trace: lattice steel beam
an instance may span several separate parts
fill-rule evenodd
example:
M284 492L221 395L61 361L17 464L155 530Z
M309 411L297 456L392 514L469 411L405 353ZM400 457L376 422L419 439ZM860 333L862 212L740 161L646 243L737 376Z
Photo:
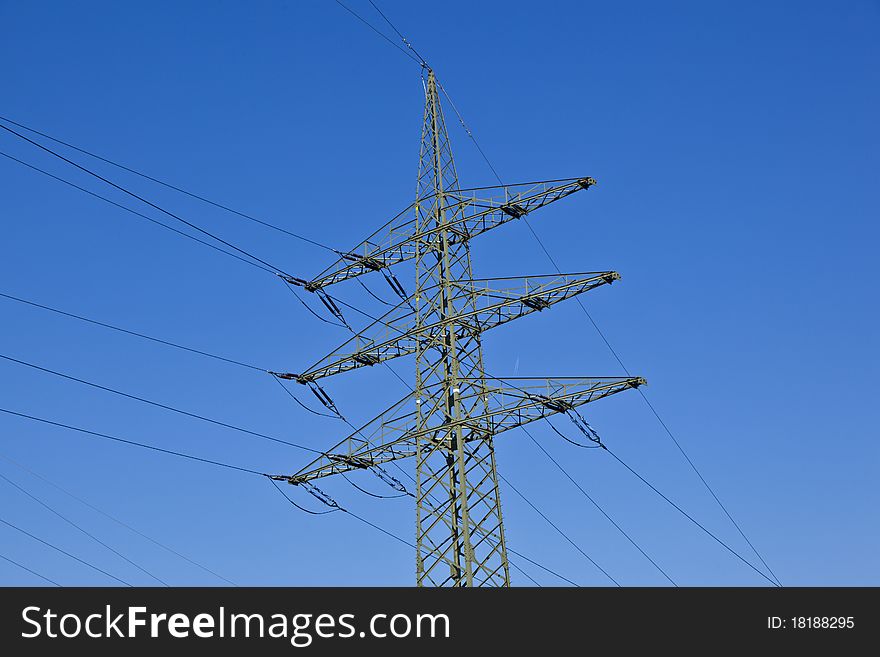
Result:
M492 379L498 385L488 385L484 393L471 392L471 397L484 394L488 410L482 414L457 420L453 426L461 428L465 441L479 440L552 416L645 384L645 379L638 377L611 377L601 378L579 377L545 378L518 377L505 379ZM429 442L437 449L449 448L444 429L418 427L418 402L411 393L358 429L294 474L272 476L277 480L298 484L345 472L360 470L415 456L416 445L421 440ZM425 389L430 395L422 403L438 404L436 391Z
M591 177L534 182L461 190L445 190L442 195L446 211L451 218L444 225L420 226L417 216L421 208L435 203L437 194L432 193L416 201L375 233L350 250L341 254L339 260L309 282L285 276L289 282L313 291L371 272L380 270L417 257L416 243L440 245L442 232L446 231L449 244L467 240L568 196L578 191L588 189L598 183ZM490 195L497 190L498 194Z
M579 274L565 274L524 277L491 278L452 282L450 286L460 292L475 295L476 306L416 328L414 304L414 296L399 304L375 322L340 346L301 374L281 374L285 378L294 379L302 383L315 380L416 353L420 344L423 349L434 346L442 340L447 326L456 325L458 329L474 334L483 332L529 314L543 310L555 304L620 279L619 273L610 271ZM427 298L438 291L433 288L422 292ZM513 283L518 284L502 287L498 284Z

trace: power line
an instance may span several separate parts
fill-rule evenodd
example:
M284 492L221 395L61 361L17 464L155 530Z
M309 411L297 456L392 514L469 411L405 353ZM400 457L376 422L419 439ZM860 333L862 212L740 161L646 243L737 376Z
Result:
M341 510L365 524L390 537L416 550L416 546L412 543L373 523L347 509L341 509ZM510 565L515 568L531 581L538 586L540 586L530 575L514 564L512 562ZM543 567L529 559L525 559L539 567ZM544 569L551 573L556 574L545 568ZM562 576L556 575L564 579Z
M539 568L552 575L576 587L580 587L577 583L553 570L533 560L508 546L507 551ZM511 563L510 565L516 568L534 582L532 578L520 568Z
M488 166L499 183L504 187L504 184L495 168L480 145L475 136L465 122L463 117L455 105L451 97L442 84L438 84L440 90L446 98L452 108L465 132L471 140L485 162Z
M646 401L654 414L664 427L698 475L713 496L736 527L743 537L749 544L767 568L772 573L766 563L742 531L738 524L732 518L715 494L708 485L708 484L696 468L692 461L688 458L679 444L667 427L642 391L640 391L644 400ZM495 168L485 153L474 135L465 122L461 114L457 109L449 94L441 87L441 91L446 97L457 116L463 128L468 135L495 176L501 185L504 185L503 181ZM371 5L375 8L392 29L396 32L403 42L415 52L411 45L402 34L372 0L369 0ZM598 326L586 310L580 299L576 299L578 303L588 318L619 362L620 361L604 334L600 331ZM558 272L561 271L539 237L525 217L528 228L547 256ZM379 31L358 15L351 12L375 32L390 42L390 39ZM418 58L423 66L427 66L423 58L419 56Z
M193 413L174 407L137 396L60 372L2 354L0 354L1 359L27 367L71 381L137 401L146 404L229 429L316 454L324 454L321 451L265 434Z
M621 584L603 568L591 557L572 539L522 493L505 477L499 473L499 478L503 481L536 512L568 542L604 575L619 588Z
M78 378L0 354L1 358L73 381L168 410L225 427L322 455L327 453L310 448L185 411ZM63 311L7 294L0 293L0 297L6 298L80 320L163 344L259 371L267 371L258 367L163 340ZM218 465L227 465L215 462L129 441L122 441L132 444ZM510 550L515 554L544 570L565 581L577 586L573 581L526 557ZM102 434L97 434L65 425L49 422L50 424L105 437L109 437ZM372 319L376 318L336 298L340 303ZM388 365L389 370L406 386L411 390L407 383ZM43 420L9 411L4 411L32 419ZM293 396L288 389L282 385L288 394ZM408 474L395 463L400 471ZM354 430L358 431L354 426L348 423ZM520 569L526 577L531 577ZM319 415L330 417L324 413ZM306 410L317 413L311 409ZM302 403L294 397L297 402Z
M311 515L325 515L343 510L340 508L335 508L324 511L312 511L301 506L297 503L284 492L271 477L267 477L267 478L278 492L292 505L301 511Z
M374 493L365 489L357 484L348 477L344 473L340 473L343 479L358 491L370 497L377 499L395 499L403 497L410 497L411 495L408 491L394 495L383 495Z
M249 260L173 227L60 177L8 154L0 151L0 155L110 204L178 234L265 271L274 274L279 273L291 278L289 274L227 242L141 197L129 191L32 140L0 124L0 128L7 130L44 150L132 196L176 219L185 223L257 261ZM341 327L342 325L328 320L317 314L296 292L282 276L284 282L304 308L322 322ZM371 315L349 304L343 304L361 314L374 319ZM318 245L338 255L342 252L331 247L315 242ZM93 154L78 148L47 136L49 138L88 154ZM44 133L31 130L37 134L43 135ZM125 168L121 165L116 165Z
M120 438L113 436L92 431L0 408L0 412L16 416L91 435L170 454L185 458L215 465L265 477L266 475L257 471L194 456ZM0 518L1 522L81 562L125 584L131 586L122 580L52 545L16 526ZM339 509L366 524L409 546L407 541L352 512L339 507ZM293 504L299 508L310 513L314 513L300 507L276 486L279 491Z
M775 574L745 534L737 522L736 522L692 461L681 446L666 424L662 419L643 391L639 388L639 392L650 409L690 465L698 476L704 485L742 536L764 565L778 584L779 581ZM440 89L452 107L461 125L500 184L504 185L503 181L492 163L480 145L474 134L469 128L454 103L451 97L441 84ZM578 304L625 372L629 377L629 372L606 337L579 298L575 298ZM523 217L529 230L547 257L558 273L562 272L542 241L532 227L527 217ZM675 584L657 564L636 544L632 540L608 515L597 506L620 531L656 566L665 577ZM371 3L401 38L408 44L408 42L392 23L387 18L381 10L370 0ZM427 65L422 58L421 63L426 66ZM543 450L543 448L535 441L536 444ZM593 500L587 496L591 501L595 504ZM563 471L568 477L567 472ZM578 484L572 479L573 483Z
M183 221L192 227L203 232L208 235L214 239L215 239L226 244L232 248L233 248L243 253L244 253L255 260L259 261L260 262L264 262L259 260L259 258L239 249L233 245L223 241L223 240L211 234L206 232L194 225L189 223L173 214L169 213L161 208L158 208L160 207L154 205L148 201L128 191L101 177L76 164L76 163L66 159L67 158L63 158L63 156L58 156L60 157L66 161L83 170L94 175L105 182L112 185L125 192L130 194L136 198L143 201L143 202L147 203L165 213L182 221ZM403 41L416 55L420 61L423 65L427 65L424 61L418 54L405 38L390 21L380 9L370 0L370 4L380 13L385 20L394 30L400 36ZM476 141L472 134L466 126L461 118L461 116L459 113L459 118L462 122L462 126L463 125L465 129L474 141L475 144L480 151L484 158L492 169L493 169L493 173L495 171L491 164L486 157L479 145ZM4 126L0 126L0 127L4 127L4 129L8 130L14 134L16 134L30 142L47 151L56 155L58 155L52 151L48 149L47 149L39 144L28 139L22 135L20 135L14 131L10 130ZM732 518L729 513L727 514L731 521L733 521L737 528L743 536L750 546L754 551L754 547L748 540L742 532L742 531ZM657 415L657 419L661 421L661 424L663 424L662 420L654 409L650 404L646 397L644 397L644 393L642 393L644 398L647 403L648 403L655 415ZM352 13L361 20L359 16L353 12L340 2L337 0L338 5L339 4ZM696 472L696 468L687 456L682 450L683 455L684 454L688 461L695 470ZM721 503L715 495L711 488L709 489L713 496L719 504L720 505ZM664 428L666 428L666 431L671 434L670 435L676 443L678 445L677 441L674 440L676 439L672 435L668 428L667 429L664 423ZM700 474L698 470L697 473L703 481L704 483L707 487L708 489L708 485ZM586 311L580 301L579 299L578 301L579 305L581 305L582 309L586 312ZM349 305L349 307L350 307L359 312L363 312L355 308ZM377 31L377 33L384 38L387 39L385 36ZM448 98L450 97L446 93L444 89L443 92ZM270 263L264 263L270 267L272 267L273 266L268 264ZM723 505L721 505L725 512L726 513L727 513L726 509L724 509ZM369 25L375 32L375 28L373 28L367 23L368 27ZM762 562L763 562L763 559L758 555ZM764 565L770 570L766 563ZM682 448L679 445L679 449L681 450ZM405 54L409 54L404 50ZM450 98L450 102L452 105L452 102ZM458 114L457 110L455 110L457 114ZM531 226L529 226L529 227L531 231ZM495 175L497 176L497 171ZM453 103L453 108L454 108L454 104ZM537 235L534 236L537 238ZM534 235L534 231L532 231L533 233ZM320 245L318 246L322 246L324 245ZM330 247L326 247L324 248L328 248ZM592 318L590 318L591 320L592 322ZM598 331L598 327L596 327L597 329ZM172 409L170 410L174 410L176 409ZM199 419L203 419L205 418L201 418ZM771 570L771 574L773 574ZM500 177L499 180L500 182ZM182 190L177 190L180 191ZM198 198L200 197L195 197ZM224 206L219 206L222 207ZM542 247L543 249L543 244ZM545 251L546 253L546 248ZM549 252L548 255L549 257ZM280 271L282 270L277 270ZM349 304L344 304L347 305ZM143 401L145 400L140 400ZM316 451L318 450L313 450ZM757 550L756 553L757 555Z
M570 579L562 575L508 547L508 551L517 556L524 559L530 563L574 586L580 586ZM342 415L337 413L339 418L356 433L366 440L367 439L358 428ZM394 467L411 481L415 484L415 480L412 475L401 467L397 461L390 462ZM395 375L406 388L412 393L413 388L396 373L387 362L383 362L391 373ZM538 586L540 586L528 573L508 559L509 565L517 570ZM282 492L288 499L294 505L308 513L314 513L301 507L291 500L287 495ZM535 508L532 502L526 499L522 493L518 494ZM431 500L435 503L437 502L436 498L430 496ZM491 537L487 536L487 540L492 541ZM406 494L414 497L411 492ZM354 332L350 327L350 331Z
M325 454L318 450L206 417L104 386L17 359L0 354L0 358L86 385L158 407L228 428L317 454ZM53 312L65 316L137 337L246 368L266 373L268 370L239 361L182 345L64 311L42 304L0 292L0 297ZM304 404L285 386L281 384L285 392L300 406L310 412L323 417L335 417L315 411ZM271 377L277 381L277 377Z
M713 533L695 519L627 464L603 444L602 447L607 452L630 472L690 521L737 558L774 586L780 586L738 553Z
M621 585L612 577L576 544L557 526L554 523L517 489L505 479L505 480L517 493L521 497L555 529L559 532L602 572L618 586ZM399 328L387 323L381 319L346 302L336 297L326 294L331 300L397 332L403 334L404 332ZM400 376L387 362L383 362L389 371L397 377L406 388L412 392L412 387L407 383ZM361 433L356 427L343 417L339 417L357 433ZM395 467L412 479L411 475L407 473L394 461ZM578 586L566 578L555 573L554 574L568 582ZM356 332L350 327L346 326L355 336ZM326 322L327 320L319 318Z
M61 587L62 585L55 581L10 558L5 555L0 554L0 558L24 570L45 581L58 587Z
M0 151L0 155L76 189L132 214L142 218L154 224L167 229L177 234L209 247L221 253L225 254L264 271L274 274L274 271L257 263L242 257L190 234L175 228L126 206L62 178L4 152Z
M575 586L578 586L575 582L516 552L508 547L508 551L525 559L531 563ZM558 531L562 532L545 514L538 509L536 505L525 497L524 494L517 489L505 479L505 480L517 493L524 500L540 515ZM348 304L335 297L331 297L337 302L358 312L388 327L400 332L400 329L392 326L375 317ZM383 361L383 365L412 393L414 389L386 362ZM604 573L619 586L621 586L586 554L563 533L563 535L568 540ZM413 477L409 473L402 469L396 461L391 463L401 472L413 481ZM357 433L361 432L351 423L343 417L340 416L343 421ZM511 566L516 568L531 580L531 577L521 569L508 560ZM348 329L353 333L353 329Z
M379 30L357 13L339 0L334 0L338 5L353 16L380 37L386 41L416 63L422 65L422 61L418 58L409 52L403 47L396 43L386 35Z
M358 520L364 524L397 541L411 548L415 549L415 545L405 539L394 533L341 506L337 506L329 510L321 512L312 511L303 507L290 498L284 491L273 479L268 478L278 492L293 506L302 511L311 515L325 515L340 511ZM522 558L552 574L568 582L575 584L568 579L532 560L522 555L516 554ZM540 584L527 573L511 562L511 566L515 568L536 585L540 587Z
M526 556L507 547L508 551L562 580L575 586L580 586L568 578L533 560ZM414 477L408 472L401 467L397 461L392 461L391 464L395 468L412 482L415 483ZM343 416L339 416L353 431L366 439L356 427ZM516 569L529 579L534 582L531 576L514 563L508 560L511 567ZM412 388L398 376L402 383L412 391ZM432 502L437 503L436 498L429 495ZM491 537L486 536L487 540L492 543ZM389 367L389 370L396 375L398 374ZM408 493L411 497L413 494Z
M715 501L770 574L777 585L781 586L781 582L722 502L660 415L641 388L638 388L638 392L659 423ZM627 376L631 376L628 369L610 342L579 298L575 299L583 312L624 372ZM527 217L523 217L528 228L557 272L562 272L542 241L530 224Z
M240 361L176 343L96 320L85 317L12 295L0 292L0 298L3 298L45 310L70 318L85 322L164 345L228 363L266 373L266 369Z
M508 561L509 565L524 576L530 581L537 587L542 587L542 585L529 574L529 573L519 566L515 564Z
M393 326L339 299L328 294L334 301L396 331L401 332L399 328ZM578 586L575 582L520 554L508 547L508 551L524 559L555 576L573 585ZM383 361L383 365L412 393L413 389L387 362ZM556 529L561 532L540 510L517 489L518 494ZM392 465L399 471L415 483L415 479L399 465L396 461L392 461ZM359 430L343 416L339 416L349 427L366 440ZM535 582L526 572L508 559L508 563L532 581ZM351 333L356 334L352 327L347 327ZM436 504L436 498L431 498ZM590 557L584 554L589 560Z
M332 321L325 318L320 315L307 304L290 284L288 281L282 278L282 280L286 286L296 298L303 307L311 314L320 321L340 328L347 328L341 324Z
M415 49L411 43L389 19L383 11L371 0L369 2L412 53L401 47L363 18L347 7L338 0L336 2L382 38L390 43L419 64L424 68L431 68L427 62ZM504 185L498 173L477 140L475 136L466 123L462 115L457 108L451 97L442 84L438 82L438 87L451 106L462 127L500 184Z
M198 415L91 382L56 371L0 354L0 358L86 385L168 410L199 419L228 428L282 443L321 455L326 453L263 434ZM11 295L0 293L1 297L36 307L66 316L169 346L259 371L267 371L258 367L216 355L94 320ZM1 408L0 411L78 431L176 455L227 467L240 468L152 446L121 439L18 413ZM511 550L511 552L562 580L577 586L573 581L527 557ZM408 385L390 366L389 370L411 390ZM394 465L404 474L409 475L395 463ZM291 395L290 391L284 386L285 391ZM244 470L256 474L260 474L246 469ZM527 578L529 575L520 569ZM357 431L355 427L349 423L352 428Z
M242 257L236 254L184 232L155 219L94 192L62 178L40 168L23 161L15 157L0 151L0 155L47 176L112 205L135 215L162 227L172 231L177 234L209 247L219 252L258 268L269 273L281 273L290 276L282 270L275 268L270 265L267 267ZM285 283L292 293L308 312L309 312L321 321L332 325L342 327L342 325L323 318L312 309L295 291L283 277L282 279ZM133 196L154 207L156 207L167 214L172 214L136 195L132 194ZM343 304L359 313L372 318L372 316L349 304ZM325 248L337 254L341 253L338 250L322 245ZM113 183L102 178L96 174L92 174L116 187L119 187ZM222 242L221 238L217 238L209 233L206 233ZM233 245L228 245L239 251L242 251ZM170 215L176 218L187 223L175 215ZM35 142L31 142L43 148L45 148ZM59 155L64 161L69 161ZM0 128L9 129L1 125ZM80 168L76 163L70 162ZM254 257L254 259L259 261L259 259ZM263 369L261 368L253 368L256 369ZM25 139L28 138L21 136ZM89 173L93 173L87 170Z
M535 445L586 498L596 509L600 511L605 518L644 556L673 586L678 586L675 582L656 562L595 500L541 444L536 440L526 427L521 427L529 438Z
M575 582L520 553L508 547L508 551L549 573L575 586L579 586ZM392 461L391 464L395 468L412 482L415 483L414 477L408 472L401 467L397 461ZM535 582L527 573L514 563L508 560L511 567L516 569L529 579ZM359 430L349 421L345 417L339 416L343 421L358 434L364 437ZM412 388L398 376L399 380L412 391ZM437 503L436 497L430 496L432 502ZM389 370L396 375L398 374L389 367ZM487 536L487 538L492 544L492 539ZM413 494L409 493L410 497Z
M379 318L377 318L373 315L357 308L350 304L345 302L338 298L327 294L328 297L335 302L356 312L392 330L404 335L405 331L386 322ZM414 392L413 388L395 371L387 361L382 361L382 363L410 392ZM350 326L345 326L356 338L358 334Z
M139 536L149 541L153 544L227 583L233 586L237 586L234 582L175 550L140 531L116 517L97 507L59 485L50 479L32 470L12 459L7 455L0 452L0 457L36 478L58 490L71 498Z
M231 464L216 461L209 459L130 440L107 434L81 428L0 407L0 412L49 425L74 431L84 434L150 450L186 459L242 472L264 476L264 474L255 470Z
M13 358L0 355L1 358L70 380L139 401L229 428L293 446L319 454L324 452L291 443L276 438L224 423L110 388ZM252 365L206 352L84 317L11 295L0 293L0 297L36 307L76 319L176 348L231 363L251 369L262 371L266 370ZM180 456L227 467L240 468L172 451L85 430L0 408L1 411L89 434L107 438ZM567 578L523 555L518 556L571 584L577 585ZM348 304L341 303L371 318L372 316ZM393 369L388 368L402 382L407 385ZM532 579L528 574L518 568L527 578ZM244 469L255 474L261 473ZM285 391L292 396L285 386Z
M117 577L95 565L82 559L43 539L38 537L33 534L0 517L0 522L17 531L62 554L122 584L131 587L131 584Z
M334 419L339 419L338 416L320 412L309 407L297 398L287 387L282 380L275 376L272 377L290 398L298 405L305 410L317 416Z
M781 582L772 570L754 545L730 513L661 417L643 390L639 387L638 391L646 404L715 501L776 582L781 586ZM505 185L495 168L483 150L475 136L467 126L462 116L455 106L450 96L441 84L440 88L452 107L465 131L500 184ZM627 376L631 376L622 360L579 297L575 297L576 302ZM546 256L558 273L562 273L560 268L532 226L527 216L523 216L524 223Z
M42 500L38 498L24 488L1 473L0 474L0 479L2 479L25 495L86 536L122 559L161 584L167 587L169 584L151 572L135 562L85 529L56 510Z
M5 153L0 150L0 155L23 165L83 192L133 214L174 232L175 233L209 247L223 254L228 255L248 264L270 273L276 273L276 270L270 269L261 265L246 259L234 253L230 252L215 245L200 239L194 236L174 228L149 216L127 207L92 191L82 187L53 174ZM294 288L282 276L282 280L291 292L303 306L307 311L321 321L334 326L345 328L350 328L329 320L321 316L315 311L299 296ZM253 369L266 370L221 357L216 356L177 345L171 345L191 351L230 362L234 362L235 364L244 365ZM361 314L376 321L382 321L369 314L357 308L350 304L341 301L332 297L328 293L328 297ZM329 247L324 247L338 254L338 251ZM18 299L9 295L0 295L16 300ZM383 303L390 304L380 299ZM39 304L31 304L41 307ZM371 292L369 293L375 297L376 296ZM160 340L155 340L161 342Z
M393 539L411 548L415 549L416 546L412 543L392 532L343 507L339 506L329 510L321 512L316 512L305 508L301 506L292 499L279 487L275 481L270 478L269 479L278 492L292 505L298 509L311 515L325 515L340 511L358 520L364 524ZM566 578L522 555L518 555L537 566L566 581L572 582ZM536 585L536 587L541 585L524 571L513 564L510 564Z
M246 251L181 217L167 210L139 195L62 155L7 126L0 124L0 128L20 138L63 161L100 180L118 190L142 202L209 237L227 246L276 272L291 276L287 272Z
M283 444L319 455L326 455L326 452L288 441L275 437L187 411L99 384L0 353L0 359L5 360L71 381L137 401L230 429ZM306 410L322 417L333 418L337 417L315 411L302 404L277 378L273 377L292 398ZM23 300L0 293L0 296L4 296L20 301L58 312L62 312L51 308ZM359 432L358 428L340 416L354 431ZM212 356L203 352L195 352L200 354ZM154 339L140 334L134 334L143 337ZM185 347L180 347L189 351L195 351ZM85 319L78 316L72 316L81 319ZM391 369L392 373L400 377Z
M357 519L363 523L392 538L414 549L415 545L395 534L373 523L343 507L338 505L328 511L320 512L316 512L305 508L301 506L288 496L277 484L273 479L269 478L276 490L293 506L302 511L311 515L325 515L339 511L346 513ZM531 559L511 550L511 552L538 567L556 576L565 581L577 586L572 580L568 579L552 570ZM536 585L540 587L539 583L520 567L511 562L510 565L522 574ZM363 490L352 482L346 477L345 479L359 490L375 497L386 497L384 496L376 496ZM353 426L346 420L342 418L349 426ZM409 492L405 494L412 496ZM401 470L406 475L405 471Z
M385 534L399 542L414 549L416 545L371 522L351 511L343 508L342 511L365 524Z
M251 221L273 229L310 244L338 254L336 249L304 236L293 232L271 223L202 196L165 181L156 178L92 152L8 118L0 116L1 120L38 135L91 157L180 193Z
M155 406L191 417L270 440L282 443L323 456L327 453L246 429L225 423L132 395L56 371L41 367L31 363L0 354L0 358L69 380ZM0 408L0 411L14 415L93 435L152 449L179 456L248 472L254 474L263 474L252 470L197 457L119 438L31 416ZM307 513L315 513L301 507L297 506ZM360 517L361 522L368 522Z
M262 266L168 225L89 190L0 151L1 155L61 182L133 214L206 246L270 273L275 273L275 271ZM268 370L172 343L90 320L20 299L13 296L0 293L0 296L50 310L86 321L156 341L165 344L254 369L265 371ZM296 292L286 279L282 278L287 287L308 312L324 323L343 328L350 328L324 318L314 311ZM328 294L327 297L356 312L370 319L386 326L391 326L370 314L348 303L342 301ZM340 253L334 249L326 247L336 253ZM382 300L378 299L387 305L392 305Z
M266 478L266 474L250 469L198 457L120 438L56 422L6 409L0 407L0 412L28 419L79 432L157 451L197 461L261 476ZM88 563L52 545L16 526L0 518L1 522L77 560L131 587L131 585ZM408 542L401 538L358 515L341 507L338 508L362 522L408 545ZM293 504L307 512L294 502L279 488L280 492Z
M404 43L406 48L401 47L365 19L343 4L340 0L335 1L375 33L425 68L431 68L427 62L418 52L411 43L391 21L373 0L368 0L373 7ZM462 127L500 184L504 184L493 165L467 125L452 99L442 84L437 83L441 93L445 96L457 117Z
M552 422L548 417L547 423L551 430L564 440L569 443L579 448L586 449L598 449L600 445L586 445L575 441L571 439L567 436L558 430Z
M647 405L683 456L722 510L776 582L781 587L782 583L767 563L761 554L753 544L719 498L667 426L643 391L639 389L641 395Z
M253 370L268 373L267 369L226 357L221 356L166 340L158 338L79 315L5 293L0 292L0 297L45 310L64 316L136 337L227 363ZM327 417L331 417L308 408L293 395L285 386L284 391L298 404L310 412Z
M359 275L358 277L353 278L365 292L377 301L388 307L392 308L396 308L397 304L390 303L380 297L369 288L363 281Z
M368 0L371 5L399 37L405 45L415 56L421 65L426 68L429 68L429 66L422 56L418 53L410 42L390 20L382 10L377 5L373 0Z

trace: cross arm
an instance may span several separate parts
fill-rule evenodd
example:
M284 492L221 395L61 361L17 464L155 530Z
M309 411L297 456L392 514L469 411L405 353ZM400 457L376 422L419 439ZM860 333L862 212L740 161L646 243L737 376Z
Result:
M416 254L416 242L430 242L443 227L451 232L453 240L466 240L525 215L579 191L588 189L596 184L595 178L585 177L490 187L445 191L442 201L448 222L442 227L420 228L417 218L420 208L429 207L437 201L435 195L420 199L400 213L373 234L349 251L340 253L339 259L311 281L292 279L287 281L313 291L414 258Z
M472 395L486 395L485 411L457 421L449 421L437 426L418 426L419 416L411 394L349 436L293 475L273 475L273 479L298 484L344 472L366 469L392 461L414 456L418 440L426 441L436 448L447 447L451 428L460 427L464 440L484 439L488 435L502 433L509 430L645 384L645 379L638 377L568 377L564 378L527 378L487 379L486 387L476 386Z
M414 326L414 302L412 298L402 303L296 377L299 382L311 381L415 353L419 345L427 349L442 339L443 329L449 324L455 324L474 333L482 332L544 309L577 295L614 282L621 277L616 271L559 274L526 277L477 279L452 282L453 294L473 297L467 309L444 319L419 327ZM429 290L423 297L431 297Z

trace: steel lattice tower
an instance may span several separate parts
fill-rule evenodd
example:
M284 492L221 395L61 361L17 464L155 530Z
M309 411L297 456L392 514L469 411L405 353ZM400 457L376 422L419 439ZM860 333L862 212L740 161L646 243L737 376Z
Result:
M442 585L447 577L460 584L507 585L509 578L492 435L487 425L482 439L466 441L462 419L489 415L480 330L472 330L463 319L477 310L468 241L451 229L462 217L463 207L454 203L447 209L446 191L459 189L458 181L433 71L426 82L426 105L422 134L417 192L416 220L416 262L417 295L415 302L416 328L439 325L439 339L432 344L416 347L416 402L419 413L418 426L437 430L440 440L433 433L421 436L417 442L416 464L417 480L417 582ZM444 501L443 506L431 506L429 496L436 496ZM448 572L436 572L442 562L451 564ZM482 535L472 536L472 529L483 529Z
M358 276L380 270L402 303L301 374L272 373L308 386L329 409L336 411L334 403L316 381L322 378L407 355L415 355L415 385L412 392L293 475L277 475L272 478L303 487L325 503L336 504L313 483L321 477L358 470L369 470L400 491L407 489L382 466L399 458L416 458L416 573L418 586L510 586L510 580L493 440L502 432L554 414L567 413L592 439L590 427L573 411L578 406L646 383L638 377L494 378L485 374L481 340L484 331L619 279L617 272L594 272L513 278L473 279L471 263L470 239L596 183L591 177L472 189L460 189L433 70L428 69L416 202L311 281L285 277L286 281L315 293L340 320L343 315L325 288ZM408 260L415 261L415 293L408 296L390 267Z

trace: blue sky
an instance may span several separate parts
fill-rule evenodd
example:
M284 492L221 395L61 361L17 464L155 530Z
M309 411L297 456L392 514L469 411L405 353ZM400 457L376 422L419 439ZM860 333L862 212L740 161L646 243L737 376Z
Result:
M451 0L432 15L429 4L383 0L381 6L432 65L505 181L592 175L600 185L535 214L532 223L564 271L617 270L623 280L582 298L630 370L648 380L647 396L785 585L879 584L877 271L880 84L880 9L876 2L556 2L545 5ZM338 248L348 248L413 200L423 99L419 68L329 0L281 3L0 3L3 98L0 114ZM348 337L308 315L278 280L0 157L3 230L0 291L271 369L300 371ZM242 585L409 585L415 580L412 550L342 514L308 516L291 507L263 480L2 415L0 452L175 550ZM304 413L264 374L187 354L0 299L1 353L190 411L322 449L346 435L343 423ZM2 407L262 471L294 472L308 455L0 361ZM579 450L535 424L531 433L680 585L762 585L762 581L599 450ZM665 581L519 431L497 440L501 472L623 585L663 585ZM743 555L755 559L635 392L585 407L583 412L617 454ZM575 303L570 302L485 335L487 369L494 375L620 375L622 370ZM329 264L326 253L78 155L76 160L293 273L308 277ZM1 459L0 472L165 582L189 585L223 583ZM605 585L607 580L505 485L501 487L509 545L582 585ZM133 584L156 583L1 480L2 517ZM476 276L548 273L553 269L521 222L473 241ZM365 421L405 392L389 373L372 368L329 380L325 387L353 422ZM0 525L2 553L65 585L115 582ZM321 485L344 505L410 541L415 514L409 499L374 500L341 481ZM153 216L162 216L5 133L0 150ZM450 132L463 185L492 185L492 173L449 113ZM32 575L0 561L0 584L39 584ZM347 285L338 296L374 313L380 309L357 285ZM381 26L367 2L349 0L353 8ZM523 564L542 585L562 582ZM381 483L365 476L357 483L382 494ZM403 377L413 376L410 360L394 364ZM294 498L313 509L316 501L293 489Z

